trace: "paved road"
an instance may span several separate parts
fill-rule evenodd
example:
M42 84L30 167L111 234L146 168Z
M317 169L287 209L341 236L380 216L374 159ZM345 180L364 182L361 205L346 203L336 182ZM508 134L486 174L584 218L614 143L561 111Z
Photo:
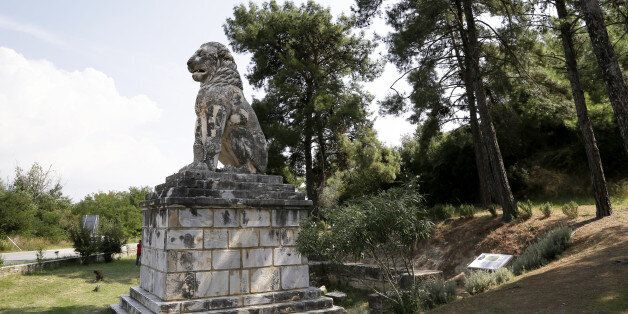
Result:
M19 264L30 263L36 261L36 257L37 251L22 251L20 252L0 253L0 257L4 260L4 266ZM57 259L71 257L75 257L79 254L75 252L73 248L63 248L61 249L55 249L43 251L45 260L52 259ZM136 247L137 243L129 243L128 247L132 252ZM122 252L126 254L127 246L122 245Z

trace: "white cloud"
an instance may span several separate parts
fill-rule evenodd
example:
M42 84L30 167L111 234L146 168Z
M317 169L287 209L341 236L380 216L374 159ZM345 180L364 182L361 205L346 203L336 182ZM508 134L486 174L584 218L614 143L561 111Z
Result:
M90 68L72 72L66 71L45 60L29 60L12 49L0 47L0 177L6 178L11 176L16 165L27 167L32 163L50 164L62 176L66 192L76 200L91 192L125 189L132 185L145 185L163 180L164 172L176 170L172 161L162 154L156 142L157 135L150 131L158 129L162 109L144 94L128 97L120 95L112 78L101 72Z

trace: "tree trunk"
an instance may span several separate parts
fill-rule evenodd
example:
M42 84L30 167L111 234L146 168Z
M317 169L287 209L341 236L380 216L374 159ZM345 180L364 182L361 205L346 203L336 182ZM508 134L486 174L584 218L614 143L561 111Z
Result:
M462 73L461 77L466 93L467 103L469 111L471 131L474 144L474 150L476 166L478 174L480 190L480 196L482 204L485 208L489 208L493 202L494 191L492 174L486 152L486 148L482 139L481 131L479 127L477 113L475 97L471 76L468 70L470 62L470 56L465 54L463 59L460 53L460 48L457 42L454 30L450 27L451 37L459 69ZM463 50L467 50L468 45L466 35L463 26L462 15L462 9L458 1L457 31L460 35L463 45Z
M602 72L606 85L607 92L612 105L620 132L624 142L624 148L628 154L628 88L625 83L624 79L608 35L602 11L598 0L579 0L580 7L584 18L597 62Z
M596 204L596 218L602 218L611 215L612 211L601 160L591 122L589 118L582 86L580 80L572 38L572 33L564 0L556 0L555 2L558 15L560 19L560 32L564 53L566 67L571 86L578 119L578 123L581 131L584 143L591 176L592 187Z
M482 134L496 181L496 186L499 192L500 201L503 211L503 221L510 221L517 216L517 206L511 191L497 138L491 115L486 100L486 95L482 80L479 63L479 43L477 38L477 34L471 0L463 0L463 8L467 25L467 33L469 48L465 53L471 55L471 65L468 69L473 82L473 88L475 93L477 106L480 114Z
M316 192L314 175L313 170L312 147L313 127L313 88L309 85L306 91L305 105L306 107L304 120L304 154L305 162L306 190L307 198L313 202L314 208L317 208L318 204L318 196Z

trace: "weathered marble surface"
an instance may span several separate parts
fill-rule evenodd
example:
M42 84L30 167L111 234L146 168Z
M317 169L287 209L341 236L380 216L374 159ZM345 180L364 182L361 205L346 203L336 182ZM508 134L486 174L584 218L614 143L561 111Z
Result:
M291 185L283 183L281 176L262 175L267 163L266 142L254 112L243 96L240 78L230 53L222 44L206 43L188 60L188 67L195 80L201 83L196 105L197 121L194 148L194 162L167 178L165 183L158 185L143 204L143 220L142 235L143 251L140 272L140 287L131 288L130 294L121 297L120 303L110 307L117 313L185 313L192 312L215 313L343 313L344 309L334 306L332 299L322 296L318 289L310 288L307 259L296 250L296 241L299 231L299 223L307 217L313 203ZM219 160L227 167L219 171L215 168Z
M233 58L228 49L222 44L215 42L210 42L202 45L187 62L187 66L194 80L201 83L196 102L195 109L197 117L195 129L195 140L193 148L194 162L183 169L215 170L219 161L230 171L258 173L263 173L267 165L267 147L265 138L255 113L244 97L242 89L242 83Z

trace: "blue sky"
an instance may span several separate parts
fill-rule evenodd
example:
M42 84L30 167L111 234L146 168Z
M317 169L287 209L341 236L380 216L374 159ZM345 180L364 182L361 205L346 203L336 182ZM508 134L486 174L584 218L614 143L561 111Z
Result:
M221 27L239 1L59 1L5 0L0 3L0 120L0 179L12 178L14 166L28 167L33 161L52 166L57 172L65 186L65 192L77 200L91 192L126 189L130 186L155 185L190 161L193 137L194 105L198 84L192 80L184 63L200 44L209 41L228 42ZM414 128L402 118L377 117L376 126L380 137L387 145L398 145L402 135L412 133ZM398 75L392 66L388 66L383 76L366 87L380 99ZM353 1L317 1L331 8L335 15L348 11ZM241 74L246 73L250 58L246 55L235 55ZM245 94L248 99L260 94L245 83ZM387 30L380 21L371 31L383 33Z

